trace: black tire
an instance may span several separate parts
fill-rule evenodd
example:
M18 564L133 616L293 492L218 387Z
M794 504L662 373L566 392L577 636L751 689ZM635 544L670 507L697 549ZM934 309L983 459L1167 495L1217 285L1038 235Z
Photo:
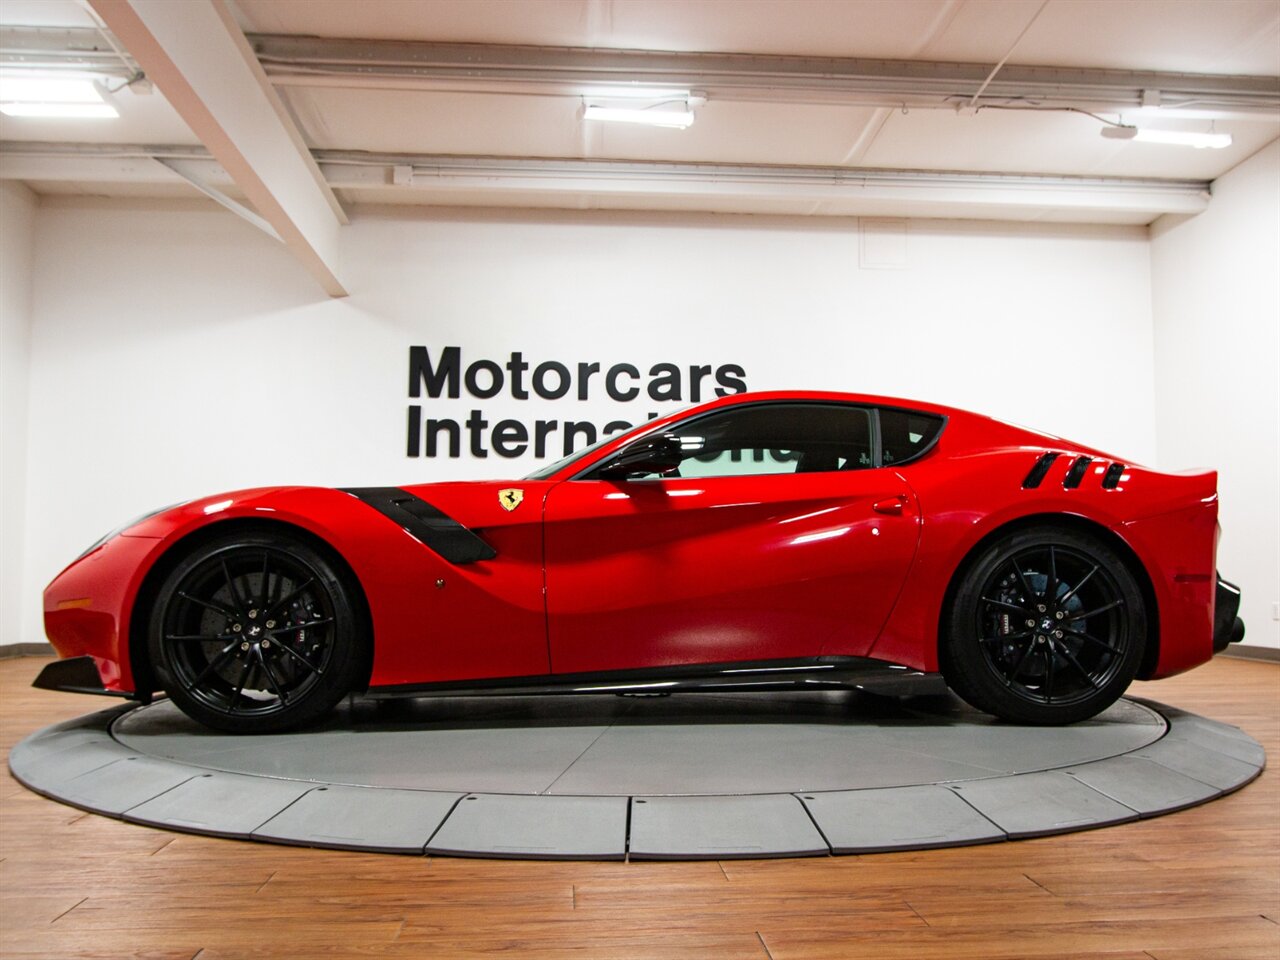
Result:
M328 713L357 683L367 658L368 642L356 605L354 588L329 556L300 537L286 533L244 531L203 543L183 558L164 580L150 614L148 640L151 662L167 695L186 715L207 726L229 732L261 733L282 731L311 723Z
M974 707L1014 723L1048 725L1070 724L1099 714L1121 696L1137 673L1146 643L1147 617L1140 585L1121 557L1102 539L1082 531L1040 525L1000 537L981 550L964 569L945 617L942 656L944 676L953 690Z

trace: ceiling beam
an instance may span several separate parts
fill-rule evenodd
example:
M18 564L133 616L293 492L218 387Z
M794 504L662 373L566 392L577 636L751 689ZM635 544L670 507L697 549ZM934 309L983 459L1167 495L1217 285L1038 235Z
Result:
M464 205L485 194L511 204L524 195L562 195L567 208L590 195L600 207L644 195L660 210L663 197L679 201L678 208L720 210L733 201L809 203L814 214L863 215L894 209L897 215L988 218L1001 213L1010 218L1067 219L1086 222L1148 222L1163 214L1194 215L1208 208L1211 187L1207 181L964 173L818 167L788 167L650 162L441 157L316 150L314 157L331 188L385 191L390 203L409 190L440 204ZM173 169L213 190L231 183L212 156L199 148L22 142L0 142L0 179L95 181L171 182Z
M1280 78L1006 65L993 78L990 64L892 60L370 40L251 33L247 38L268 76L279 85L391 86L490 92L526 91L579 96L653 84L695 90L714 99L795 103L853 103L862 105L949 108L1016 103L1119 111L1156 103L1174 110L1183 105L1200 110L1280 114Z
M346 218L223 0L89 0L89 4L157 86L275 234L332 297L348 293L338 276L339 230Z

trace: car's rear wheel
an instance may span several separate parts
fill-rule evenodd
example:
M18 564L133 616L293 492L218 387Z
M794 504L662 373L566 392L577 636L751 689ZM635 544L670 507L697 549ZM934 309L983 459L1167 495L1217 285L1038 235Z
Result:
M955 590L943 640L944 675L954 690L973 706L1012 722L1032 724L1067 724L1094 716L1113 703L1135 677L1146 641L1147 619L1142 593L1132 572L1115 550L1094 534L1046 525L1022 530L990 542L967 566Z
M309 723L324 715L350 691L359 677L367 646L350 586L329 556L298 536L274 533L238 533L204 543L181 560L161 585L149 621L149 652L167 695L190 717L210 727L235 732L275 732Z

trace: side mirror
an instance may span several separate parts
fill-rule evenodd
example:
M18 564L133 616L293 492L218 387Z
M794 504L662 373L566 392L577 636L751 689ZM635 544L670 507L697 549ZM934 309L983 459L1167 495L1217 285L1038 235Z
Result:
M677 470L684 458L682 444L678 438L668 435L656 435L638 440L625 448L597 473L601 479L624 479L635 474L655 473L661 475Z

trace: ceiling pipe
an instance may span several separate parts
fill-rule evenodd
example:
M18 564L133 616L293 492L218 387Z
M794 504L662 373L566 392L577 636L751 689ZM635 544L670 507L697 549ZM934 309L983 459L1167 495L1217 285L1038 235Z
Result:
M949 109L965 105L1023 103L1119 112L1150 104L1151 91L1160 91L1159 104L1173 115L1181 108L1213 111L1223 119L1232 116L1280 118L1280 78L1015 65L924 61L649 51L585 48L363 40L249 33L248 40L265 73L276 86L315 86L569 96L602 95L640 85L699 90L714 100ZM0 67L18 68L86 69L125 76L130 72L95 28L56 28L0 27Z

